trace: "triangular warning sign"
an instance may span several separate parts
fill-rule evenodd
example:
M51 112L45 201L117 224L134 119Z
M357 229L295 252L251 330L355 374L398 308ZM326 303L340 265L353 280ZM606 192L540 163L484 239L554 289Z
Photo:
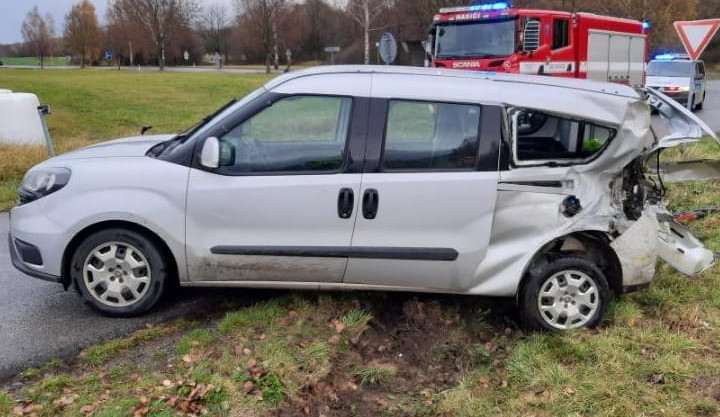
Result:
M686 21L678 21L673 23L688 54L692 60L696 60L702 53L712 38L720 27L720 19L706 19L708 20Z

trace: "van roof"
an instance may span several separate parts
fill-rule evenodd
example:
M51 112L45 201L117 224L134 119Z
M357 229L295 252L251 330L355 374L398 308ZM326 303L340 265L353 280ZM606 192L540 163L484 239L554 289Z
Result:
M358 73L412 75L461 78L492 81L519 85L526 84L540 85L620 96L637 99L639 94L632 88L621 84L588 80L546 76L472 71L436 68L400 66L360 65L337 65L333 66L319 66L285 74L270 81L265 87L269 89L293 79L304 77L327 74L347 74Z

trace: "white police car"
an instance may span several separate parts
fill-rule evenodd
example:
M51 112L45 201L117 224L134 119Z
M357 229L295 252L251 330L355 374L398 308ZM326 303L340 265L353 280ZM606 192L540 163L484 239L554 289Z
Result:
M683 104L691 110L702 109L706 96L706 74L703 60L692 60L686 55L663 54L657 56L648 63L647 71L646 86L657 89L666 95Z

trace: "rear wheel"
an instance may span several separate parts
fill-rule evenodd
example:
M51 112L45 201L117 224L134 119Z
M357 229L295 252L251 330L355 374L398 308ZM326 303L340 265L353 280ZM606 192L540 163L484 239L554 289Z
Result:
M143 235L134 231L123 229L107 229L92 234L81 243L73 255L71 267L72 276L86 301L95 309L112 316L132 316L140 314L152 308L163 293L167 272L167 264L160 251L152 241Z
M580 328L592 328L599 324L606 314L611 295L607 280L603 272L592 262L580 257L565 257L545 264L533 269L523 287L519 298L521 318L525 324L532 328L557 332Z

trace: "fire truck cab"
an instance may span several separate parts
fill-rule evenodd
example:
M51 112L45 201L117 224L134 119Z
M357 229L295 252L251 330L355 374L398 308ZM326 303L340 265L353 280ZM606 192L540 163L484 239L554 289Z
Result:
M519 9L504 1L496 2L474 2L470 6L443 8L435 15L427 44L431 67L530 74L540 74L576 78L586 78L632 85L642 85L648 53L647 38L649 27L647 22L591 14L533 9Z

